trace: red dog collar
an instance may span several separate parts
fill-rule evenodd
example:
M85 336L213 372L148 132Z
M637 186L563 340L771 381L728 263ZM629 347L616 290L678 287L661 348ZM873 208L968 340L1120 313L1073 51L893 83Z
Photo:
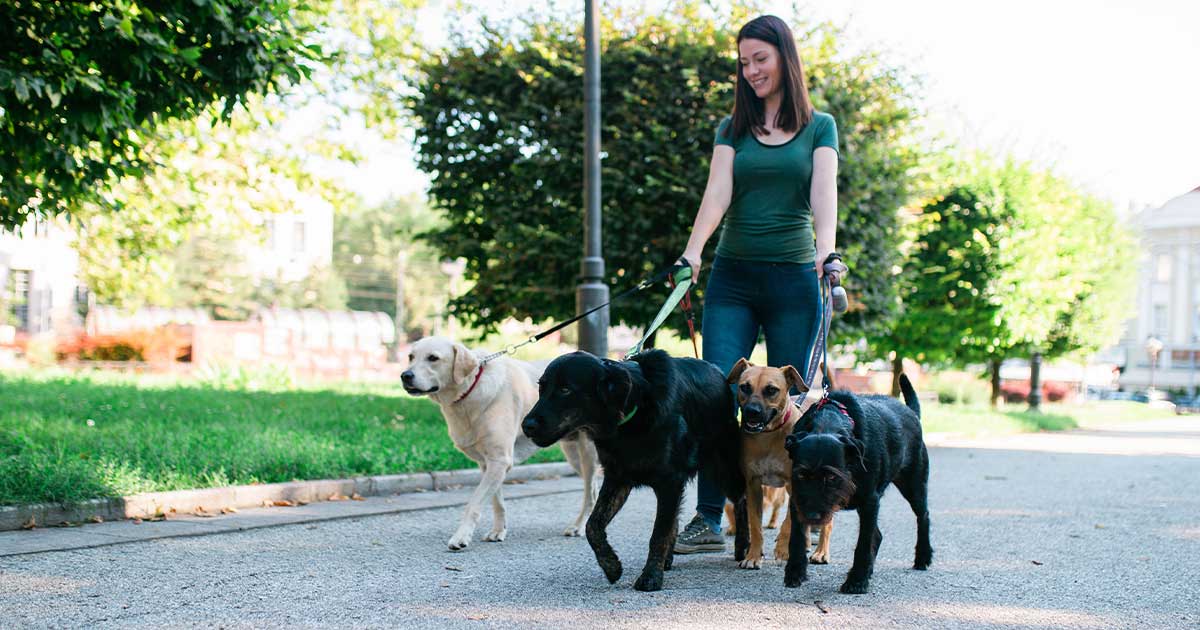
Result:
M455 400L452 402L456 403L464 399L470 394L480 381L482 374L487 363L482 363L471 386L470 386L468 390Z
M817 402L815 406L816 410L819 410L828 404L832 404L850 422L851 428L853 430L855 422L848 412L847 408L841 403L826 396Z

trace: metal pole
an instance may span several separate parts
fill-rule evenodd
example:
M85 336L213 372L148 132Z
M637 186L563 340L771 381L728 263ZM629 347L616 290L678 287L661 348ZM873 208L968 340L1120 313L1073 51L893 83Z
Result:
M1030 390L1028 396L1029 409L1036 412L1040 410L1041 396L1041 380L1040 375L1042 358L1040 353L1036 352L1032 354L1030 365Z
M585 0L585 63L584 84L585 122L584 197L586 212L584 235L584 256L582 260L582 281L576 291L576 313L581 313L609 301L609 290L604 281L605 269L601 245L600 99L600 39L596 0ZM609 323L609 310L605 307L579 322L579 348L598 356L606 356L608 351L607 334Z

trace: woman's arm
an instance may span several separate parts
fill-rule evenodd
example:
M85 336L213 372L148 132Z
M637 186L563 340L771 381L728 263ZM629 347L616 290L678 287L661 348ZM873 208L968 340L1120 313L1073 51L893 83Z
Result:
M822 265L828 255L836 249L837 210L837 177L838 159L837 152L829 147L818 147L813 154L813 170L810 194L810 203L813 214L813 220L816 237L816 266L818 277L823 275Z
M701 258L705 244L719 225L731 202L733 187L733 164L735 153L734 149L727 145L716 145L714 149L710 165L710 171L704 194L683 256L692 267L694 282L698 282Z

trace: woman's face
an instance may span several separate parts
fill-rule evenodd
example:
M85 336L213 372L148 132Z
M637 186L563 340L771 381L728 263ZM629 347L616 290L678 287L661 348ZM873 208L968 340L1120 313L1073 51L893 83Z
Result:
M746 38L739 43L739 61L741 65L743 77L747 80L757 96L764 99L780 90L781 83L780 78L781 73L778 49L773 45L761 40Z

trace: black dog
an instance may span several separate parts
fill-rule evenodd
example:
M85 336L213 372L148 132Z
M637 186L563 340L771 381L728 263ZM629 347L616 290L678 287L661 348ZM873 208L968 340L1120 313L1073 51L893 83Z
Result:
M550 362L539 383L539 399L522 423L522 431L536 444L544 447L579 429L592 436L605 474L602 487L586 526L586 536L607 579L614 584L622 574L622 564L607 540L606 528L636 486L650 486L655 493L658 503L646 563L633 588L650 592L662 589L663 571L671 568L681 502L686 482L702 469L718 482L727 497L738 507L735 558L741 560L746 548L745 486L739 466L741 443L732 393L720 371L710 363L695 359L671 357L661 350L650 350L624 362L602 360L583 351L565 355Z
M785 442L793 463L790 507L793 523L816 525L827 523L838 509L857 509L859 516L859 533L852 566L840 592L860 594L867 592L882 534L878 528L879 503L888 484L894 484L909 503L917 519L917 539L913 569L924 570L931 564L933 551L929 541L930 518L927 505L928 457L922 434L919 402L908 378L901 374L900 382L905 404L887 396L859 396L843 391L833 392L806 412ZM807 559L803 549L804 537L793 535L784 581L785 587L798 587L807 577Z

